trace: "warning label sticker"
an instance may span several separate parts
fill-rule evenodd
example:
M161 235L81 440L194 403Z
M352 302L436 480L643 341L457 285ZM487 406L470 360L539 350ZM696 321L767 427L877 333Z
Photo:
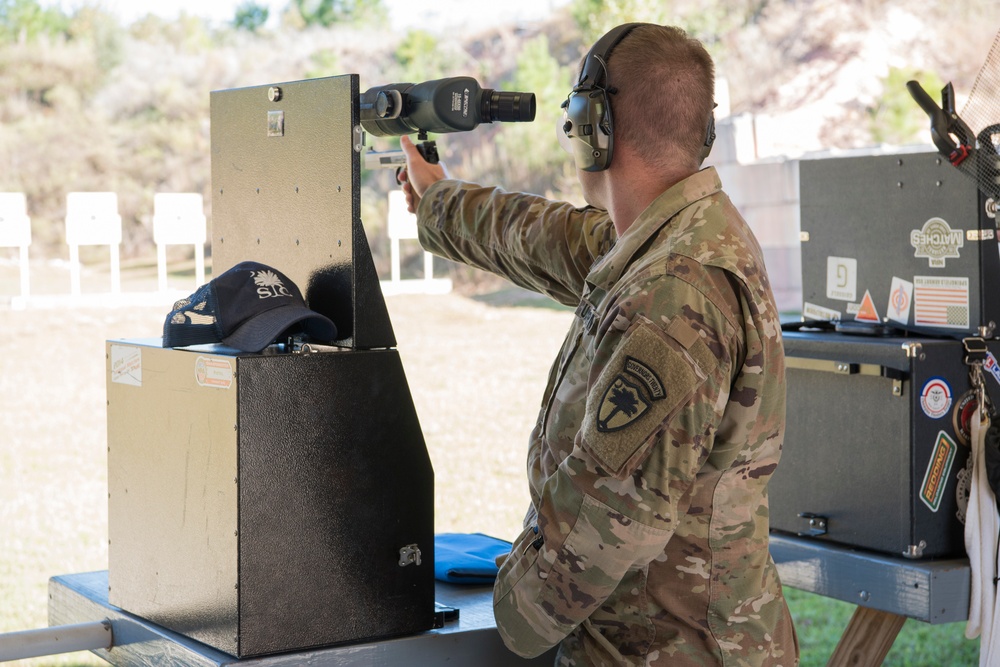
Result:
M881 321L869 290L866 290L858 311L855 316L855 320L867 322L880 323Z

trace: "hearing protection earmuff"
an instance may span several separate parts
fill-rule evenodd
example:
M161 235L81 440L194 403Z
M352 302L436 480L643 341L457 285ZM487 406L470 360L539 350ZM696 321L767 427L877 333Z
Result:
M562 105L564 113L561 131L568 142L563 142L573 155L578 169L593 172L605 170L610 165L613 153L614 133L613 117L610 105L610 96L616 92L615 88L609 85L607 63L612 51L635 27L647 24L639 23L627 23L614 28L596 42L586 56L578 82ZM714 114L710 113L701 158L707 157L715 138Z

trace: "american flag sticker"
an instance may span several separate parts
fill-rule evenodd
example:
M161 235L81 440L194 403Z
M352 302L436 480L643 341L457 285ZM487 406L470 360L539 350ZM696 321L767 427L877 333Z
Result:
M915 276L913 282L913 292L914 324L919 325L965 329L969 329L969 279L956 277Z

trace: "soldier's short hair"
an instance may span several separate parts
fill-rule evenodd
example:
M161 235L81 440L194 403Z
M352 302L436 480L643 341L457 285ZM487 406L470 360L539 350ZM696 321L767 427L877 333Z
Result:
M680 28L647 24L635 27L613 50L609 59L609 83L619 91L611 98L616 143L625 142L638 151L641 157L652 164L676 164L678 159L689 160L696 169L700 164L699 156L704 145L707 124L714 105L714 62L703 45Z

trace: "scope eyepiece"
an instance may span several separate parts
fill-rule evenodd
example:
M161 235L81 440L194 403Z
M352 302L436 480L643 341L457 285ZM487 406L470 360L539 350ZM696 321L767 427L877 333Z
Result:
M485 89L483 93L482 116L486 122L529 122L534 120L535 114L535 97L533 93L507 92Z
M453 77L415 84L409 83L390 84L371 88L360 95L360 118L363 129L373 136L396 136L421 132L443 133L468 131L485 122L529 122L535 119L535 97L533 93L499 91L481 88L477 81L470 77Z

